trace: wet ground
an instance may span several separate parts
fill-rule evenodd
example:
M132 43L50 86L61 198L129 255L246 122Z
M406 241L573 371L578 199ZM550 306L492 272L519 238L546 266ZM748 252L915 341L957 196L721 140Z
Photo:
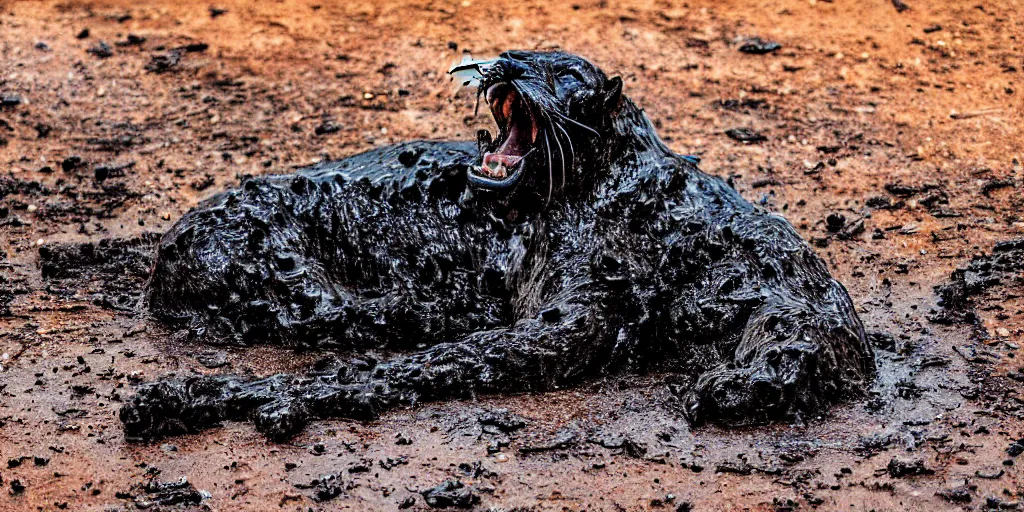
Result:
M0 510L120 510L191 507L218 510L414 510L447 504L524 510L882 510L1009 509L1022 506L1024 464L1024 377L1018 348L1024 337L1024 279L1019 266L970 259L992 253L1017 255L998 243L1024 238L1024 136L1021 132L1024 14L1016 2L816 2L780 0L755 5L749 2L408 3L274 2L25 2L0 4L0 349ZM625 92L646 109L674 151L702 155L705 170L730 178L744 196L788 217L850 291L874 340L881 371L873 396L797 424L735 430L687 427L667 389L668 375L606 379L563 392L422 405L369 422L318 421L290 443L271 444L249 426L237 424L150 445L125 443L115 414L135 384L171 373L268 373L306 368L324 355L270 348L216 349L189 344L136 311L155 236L199 200L250 175L278 172L397 141L419 138L467 138L490 122L487 115L472 116L472 94L454 93L442 73L465 49L483 57L507 48L562 48L584 55L625 80ZM947 283L958 266L983 275L973 293L943 309L933 287ZM751 37L782 45L773 51Z

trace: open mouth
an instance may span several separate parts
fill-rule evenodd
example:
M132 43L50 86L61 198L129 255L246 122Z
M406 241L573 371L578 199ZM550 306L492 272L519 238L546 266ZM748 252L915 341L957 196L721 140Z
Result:
M474 173L470 173L470 179L480 185L491 188L505 188L515 185L521 179L525 160L532 149L538 133L538 128L533 118L533 113L517 91L509 83L498 83L488 87L485 93L485 99L500 130L499 145L494 151L488 151L484 153L481 167Z

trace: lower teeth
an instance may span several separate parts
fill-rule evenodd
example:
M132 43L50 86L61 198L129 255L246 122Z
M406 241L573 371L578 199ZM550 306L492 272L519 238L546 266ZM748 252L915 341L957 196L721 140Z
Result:
M505 178L507 175L507 168L503 163L497 162L488 162L488 164L484 165L481 169L482 174L495 178Z

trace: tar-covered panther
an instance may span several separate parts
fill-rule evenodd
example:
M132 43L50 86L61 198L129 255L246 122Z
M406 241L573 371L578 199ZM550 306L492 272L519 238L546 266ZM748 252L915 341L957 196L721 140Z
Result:
M552 390L616 371L662 371L692 376L682 399L691 420L746 424L791 419L863 392L874 372L873 355L848 294L785 219L751 205L722 180L699 171L694 158L675 154L660 140L647 116L621 92L623 84L580 57L560 52L509 51L496 60L461 66L479 73L479 94L497 122L497 138L481 131L476 142L408 142L287 174L255 178L203 202L183 217L162 239L148 293L150 312L210 343L269 344L405 354L386 358L358 356L349 362L327 363L304 375L279 375L262 379L214 376L162 380L142 386L120 412L129 438L149 438L198 430L225 420L253 419L259 429L277 440L294 434L311 419L333 417L369 418L390 406L477 394Z

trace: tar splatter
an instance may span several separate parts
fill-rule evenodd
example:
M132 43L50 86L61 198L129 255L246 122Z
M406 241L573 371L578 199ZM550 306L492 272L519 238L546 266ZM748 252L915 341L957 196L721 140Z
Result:
M116 310L136 310L142 296L140 292L151 270L153 246L161 237L156 233L146 233L137 237L118 239L104 239L97 242L75 243L51 243L42 245L39 249L41 275L48 283L52 292L61 295L69 295L86 291L95 305Z
M212 344L277 344L294 347L406 353L383 361L368 357L329 364L306 375L278 375L261 379L223 375L160 380L142 386L120 413L128 438L145 439L196 431L226 420L250 420L271 439L287 439L315 418L372 418L394 405L495 393L553 390L600 376L624 372L671 372L687 377L679 390L683 410L693 423L754 424L800 418L862 393L874 374L874 357L848 294L785 219L752 206L722 180L699 171L694 159L675 154L661 142L643 111L622 94L622 83L579 57L561 53L508 52L481 70L480 97L490 108L500 130L496 140L482 132L476 143L414 142L395 145L285 175L256 178L205 201L184 216L160 241L147 304L155 317L188 330L194 338Z
M933 314L930 320L940 323L976 323L980 321L974 307L973 298L983 294L987 289L1002 284L1024 284L1024 238L996 243L990 254L974 257L967 264L953 272L948 283L936 287L935 290L941 299L940 304L943 309Z

